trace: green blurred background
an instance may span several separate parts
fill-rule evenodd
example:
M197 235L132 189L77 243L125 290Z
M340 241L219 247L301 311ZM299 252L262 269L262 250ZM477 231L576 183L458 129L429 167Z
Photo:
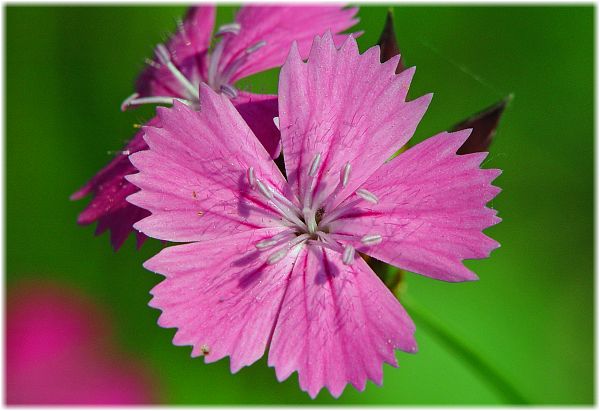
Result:
M590 404L594 402L593 147L594 129L593 60L594 10L592 6L565 7L401 6L393 7L398 39L406 64L418 66L411 92L413 97L434 91L434 99L416 134L418 140L450 128L453 124L514 92L485 165L505 170L496 182L504 191L492 203L504 221L487 232L503 245L487 260L467 262L482 278L476 283L449 284L410 274L406 278L409 295L494 366L533 403L540 404ZM155 325L159 312L148 307L149 291L162 277L144 270L140 264L162 247L152 240L137 252L132 237L117 254L111 250L107 235L94 239L92 226L80 227L74 222L87 201L70 202L67 197L89 179L134 132L132 124L151 116L151 107L120 113L119 103L133 91L133 81L153 47L172 30L185 7L54 7L6 6L6 255L7 293L19 279L49 278L73 284L108 309L115 321L119 340L126 351L147 363L160 382L160 401L175 404L502 404L503 398L416 319L419 354L397 354L401 368L386 367L383 387L369 383L363 394L349 387L338 401L323 390L315 401L299 390L296 374L281 384L264 360L231 376L227 359L207 366L201 359L190 359L190 348L171 345L174 329L162 329ZM365 6L360 9L361 51L376 43L384 23L387 6ZM276 92L277 69L244 81L254 92ZM218 9L218 23L231 22L236 8L224 5Z

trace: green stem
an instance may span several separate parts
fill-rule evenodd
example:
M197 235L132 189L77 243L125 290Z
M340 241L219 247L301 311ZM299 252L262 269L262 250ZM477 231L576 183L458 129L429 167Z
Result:
M404 294L401 299L402 303L416 321L434 335L452 351L461 358L510 404L530 404L519 391L490 364L480 355L471 349L455 335L452 334L442 323Z

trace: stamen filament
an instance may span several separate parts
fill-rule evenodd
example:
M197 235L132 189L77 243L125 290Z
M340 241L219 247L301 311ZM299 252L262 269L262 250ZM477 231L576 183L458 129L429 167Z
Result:
M316 213L313 209L306 207L303 210L303 212L304 218L308 228L309 233L313 233L315 232L317 228L316 217Z
M154 96L138 98L131 98L138 93L135 94L127 98L121 105L121 110L124 111L129 107L137 106L147 104L173 104L174 100L176 100L188 105L193 106L194 103L192 101L180 98L175 97L159 96Z
M213 51L210 56L210 61L207 74L208 80L208 84L214 89L216 89L218 85L216 76L221 56L223 52L224 46L224 41L221 40L215 47Z
M307 229L306 224L299 219L297 215L277 198L275 196L276 191L267 187L258 179L256 179L256 184L261 194L268 199L279 213L285 218L289 221L295 224L305 230Z
M194 86L176 66L172 63L170 54L167 48L164 44L158 44L156 48L156 54L162 64L168 68L171 73L190 94L194 99L199 99L199 92L198 88Z
M361 202L361 200L354 200L349 203L345 206L339 207L328 213L324 215L324 216L320 223L321 226L324 226L328 224L341 216Z
M228 84L223 84L220 86L220 90L231 99L237 98L238 94L238 93L236 88Z

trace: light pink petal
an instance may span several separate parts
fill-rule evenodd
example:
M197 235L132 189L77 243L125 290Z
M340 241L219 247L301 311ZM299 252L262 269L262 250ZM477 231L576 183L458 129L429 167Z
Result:
M485 207L497 194L501 190L490 183L500 174L500 170L478 168L488 153L479 153L457 156L456 151L468 137L470 129L453 133L441 133L415 146L381 167L362 187L379 197L379 204L361 203L359 209L331 225L331 229L337 233L353 235L359 239L366 235L378 234L383 237L382 243L367 247L355 241L356 249L395 266L445 281L461 281L478 279L476 275L462 264L462 260L488 257L491 251L499 246L497 242L483 234L482 230L501 221L494 210Z
M171 36L166 45L175 66L194 84L199 84L201 80L205 78L207 51L210 45L216 11L213 5L190 7L183 21L178 27L177 32ZM167 67L161 65L155 57L153 65L148 65L137 80L136 91L142 96L161 96L186 98L187 94L184 87L174 77Z
M267 264L268 252L259 252L254 244L274 236L283 229L261 229L204 242L168 247L144 264L147 269L165 275L166 279L152 290L151 306L163 310L158 323L164 327L177 327L178 331L173 340L174 345L193 345L192 356L205 355L205 362L214 362L227 356L231 358L231 371L235 372L259 359L263 355L271 334L297 253L292 250L284 259L273 265Z
M163 128L146 127L144 138L151 149L130 155L130 160L140 173L128 176L128 180L142 190L126 198L132 204L150 211L152 215L137 223L134 228L149 236L163 240L183 242L213 239L251 229L278 224L279 217L267 203L259 191L251 188L248 177L249 168L253 167L256 178L282 192L289 191L285 180L267 152L240 116L227 97L216 93L203 83L201 87L201 111L197 112L177 101L172 108L159 107L157 111Z
M315 39L307 64L302 61L297 49L293 46L288 58L281 71L279 89L279 107L281 135L288 178L295 191L302 195L308 178L308 171L316 155L322 154L322 162L316 176L315 192L320 191L324 197L333 191L340 181L340 174L348 161L351 166L350 178L346 187L332 201L333 206L355 191L381 164L410 139L429 103L431 94L409 102L404 102L414 70L409 69L396 76L395 71L399 56L381 64L379 60L379 47L374 47L359 55L357 42L349 36L341 48L337 50L330 34Z
M219 72L226 72L234 68L230 81L232 83L239 79L261 71L280 66L284 62L293 41L297 41L302 55L306 57L313 39L315 35L320 35L329 30L334 34L342 32L357 23L358 19L354 17L359 9L353 8L343 9L343 6L245 6L241 8L234 20L242 26L238 35L229 34L224 38L226 42L219 66ZM245 50L263 41L267 44L249 55L246 60L239 60L247 54ZM243 62L238 67L234 67L237 61ZM340 41L343 36L336 36Z
M238 95L232 102L244 120L263 145L272 158L276 158L280 155L281 149L280 134L278 129L275 125L273 118L278 116L278 107L277 96L273 95L265 95L243 92L239 92Z
M352 266L342 265L339 253L311 246L297 258L275 328L269 354L269 365L275 367L277 378L281 381L289 377L294 371L298 371L300 387L314 398L323 387L327 387L334 397L340 396L348 382L362 392L368 379L381 385L383 376L382 366L384 362L396 366L395 349L411 352L417 351L413 333L416 328L398 301L358 255Z

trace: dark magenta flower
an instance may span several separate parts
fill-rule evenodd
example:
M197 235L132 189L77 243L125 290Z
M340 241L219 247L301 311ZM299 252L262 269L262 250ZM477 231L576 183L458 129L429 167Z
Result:
M168 241L190 243L166 248L144 264L146 268L167 277L152 290L151 306L161 309L160 326L178 328L172 343L192 346L192 356L203 356L208 363L230 356L232 373L256 361L268 350L268 361L281 381L297 370L301 388L314 397L324 386L337 398L348 383L363 391L368 378L381 385L384 362L396 366L395 349L415 352L414 325L398 301L361 257L360 252L402 268L445 281L475 280L477 276L462 264L463 259L484 258L499 245L481 231L501 220L486 205L500 190L490 184L500 171L479 169L485 154L455 155L470 131L438 134L387 162L390 157L411 138L430 101L430 94L409 102L405 101L414 68L395 74L399 55L382 64L378 46L359 54L356 41L350 36L338 50L330 34L315 39L306 64L295 45L281 71L279 87L279 116L287 180L227 97L202 84L200 91L201 110L197 112L177 101L172 108L158 108L161 127L145 127L143 136L150 149L129 156L138 172L127 179L141 189L127 200L152 214L135 224L135 228L152 237Z
M167 42L156 47L156 55L139 77L136 86L136 92L122 103L124 108L150 103L171 104L175 98L196 109L200 108L198 97L200 83L207 83L216 91L228 97L273 158L280 154L279 132L273 121L277 114L277 96L254 94L236 89L235 82L252 74L279 66L283 63L292 41L297 41L302 55L306 57L313 37L328 30L338 34L355 24L358 20L354 18L358 8L345 9L341 6L314 7L304 6L245 6L240 9L234 22L220 27L213 36L219 39L211 50L215 12L215 6L197 6L190 9L177 31ZM145 211L125 202L124 198L137 190L123 178L135 171L126 156L147 147L138 132L125 149L83 187L71 196L72 200L80 199L90 194L95 195L89 205L79 216L78 223L87 224L98 221L97 234L110 230L112 246L117 249L122 245L132 230L132 224L147 215ZM144 236L138 233L138 246L144 240ZM156 125L155 120L151 120L151 125Z

